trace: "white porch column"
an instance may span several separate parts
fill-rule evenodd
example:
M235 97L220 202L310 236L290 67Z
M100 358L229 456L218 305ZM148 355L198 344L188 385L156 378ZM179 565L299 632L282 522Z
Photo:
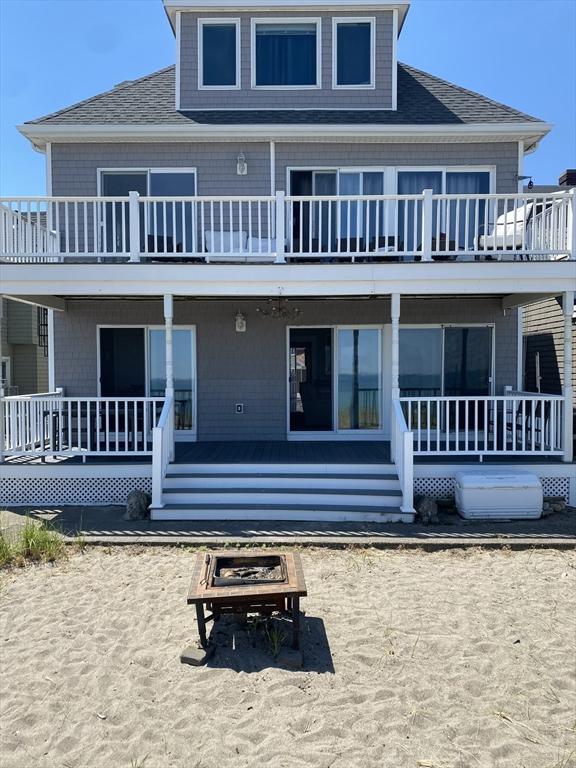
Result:
M173 354L173 296L167 293L164 297L165 344L166 383L166 387L165 391L166 397L170 396L174 396Z
M563 385L564 407L563 430L563 440L564 448L563 461L570 462L573 460L573 418L572 414L573 406L573 397L572 374L574 361L573 359L572 336L572 317L574 306L574 291L566 291L563 295L564 337L564 376Z
M398 399L400 395L399 382L399 331L400 309L400 294L391 294L391 311L392 333L391 368L392 383L391 388L392 400Z

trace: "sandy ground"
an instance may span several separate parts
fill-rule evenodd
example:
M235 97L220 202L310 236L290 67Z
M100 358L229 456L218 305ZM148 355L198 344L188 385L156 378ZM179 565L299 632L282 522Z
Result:
M276 665L262 636L225 622L216 636L218 648L208 667L196 668L179 663L180 650L196 637L193 610L184 604L194 552L181 549L93 549L55 566L39 566L0 574L1 768L297 768L301 766L385 768L571 768L576 765L575 738L576 702L576 553L555 551L483 552L304 551L302 556L310 596L302 602L307 614L303 628L304 670L294 671Z

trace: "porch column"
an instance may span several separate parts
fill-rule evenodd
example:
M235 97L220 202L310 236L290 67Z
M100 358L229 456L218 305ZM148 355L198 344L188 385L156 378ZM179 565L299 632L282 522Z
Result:
M166 397L170 396L174 396L173 358L173 296L167 293L164 297L165 344L166 387L165 392Z
M392 400L398 399L400 395L399 382L399 330L400 308L400 294L391 294L391 313L392 331L391 370L392 382L391 386Z
M563 430L563 446L564 450L563 461L570 462L573 460L573 418L572 414L573 406L573 395L572 374L574 361L573 359L572 336L572 318L574 306L574 291L566 291L563 295L564 337L564 372L563 385L564 407Z

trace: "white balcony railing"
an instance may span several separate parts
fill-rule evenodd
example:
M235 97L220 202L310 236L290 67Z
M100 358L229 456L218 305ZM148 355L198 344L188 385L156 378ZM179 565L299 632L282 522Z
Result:
M391 426L391 455L397 470L402 493L402 511L413 512L414 493L413 488L413 458L414 454L413 443L413 435L408 426L399 400L392 399Z
M408 429L414 433L414 455L507 455L562 456L564 452L563 422L564 400L562 396L521 393L512 393L502 396L468 397L401 397L400 401Z
M162 506L162 490L168 465L174 458L174 402L172 396L167 396L157 423L153 430L152 477L152 506L157 507Z
M152 431L157 422L164 402L164 398L63 397L61 391L49 393L2 398L0 406L0 456L28 456L35 457L58 456L135 456L152 454Z
M4 261L112 261L151 262L164 260L213 263L358 262L476 260L551 260L576 258L575 191L545 194L487 195L434 195L430 189L419 195L392 195L305 197L286 196L281 191L274 196L252 197L140 197L135 192L126 197L45 197L0 199L0 259Z

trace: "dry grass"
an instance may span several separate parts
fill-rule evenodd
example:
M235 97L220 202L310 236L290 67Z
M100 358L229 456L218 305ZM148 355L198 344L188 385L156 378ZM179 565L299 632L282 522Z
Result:
M52 562L66 557L66 548L60 532L28 517L18 534L10 538L0 531L0 568L15 566L23 566L32 562Z

